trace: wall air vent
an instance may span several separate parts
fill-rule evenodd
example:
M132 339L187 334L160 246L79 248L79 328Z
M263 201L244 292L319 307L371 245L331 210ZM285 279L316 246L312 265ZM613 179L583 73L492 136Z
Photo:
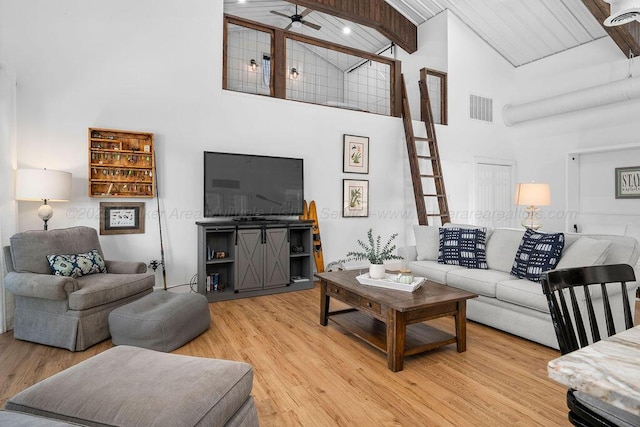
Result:
M493 122L493 99L471 94L470 97L470 118L476 120L488 122Z

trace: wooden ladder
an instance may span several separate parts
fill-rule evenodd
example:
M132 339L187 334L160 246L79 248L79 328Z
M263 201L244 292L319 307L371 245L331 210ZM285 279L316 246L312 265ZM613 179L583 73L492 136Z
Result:
M419 83L420 93L421 121L425 123L426 137L415 136L411 116L404 75L401 76L402 90L402 113L411 174L419 225L429 225L428 217L439 217L441 225L450 222L450 216L444 182L431 106L426 81L427 74L425 68L420 71L420 79ZM429 198L436 198L439 212L428 212L425 200ZM433 186L434 192L425 193L423 189L423 180L433 180ZM423 164L431 164L431 170L422 172L420 168L422 160ZM420 151L418 145L426 144L429 149Z

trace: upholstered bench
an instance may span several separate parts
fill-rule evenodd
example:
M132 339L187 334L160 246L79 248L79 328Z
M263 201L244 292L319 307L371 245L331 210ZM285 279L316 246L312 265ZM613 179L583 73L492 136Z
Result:
M241 362L170 354L129 346L117 346L86 360L32 386L12 397L7 401L5 409L84 425L139 426L258 426L257 412L251 395L253 372L251 365ZM13 412L3 415L9 419L15 416Z
M112 342L116 345L128 345L166 352L170 352L190 341L208 329L210 325L210 316L207 298L203 294L193 293L174 293L166 291L156 291L133 302L117 308L110 313L108 320Z

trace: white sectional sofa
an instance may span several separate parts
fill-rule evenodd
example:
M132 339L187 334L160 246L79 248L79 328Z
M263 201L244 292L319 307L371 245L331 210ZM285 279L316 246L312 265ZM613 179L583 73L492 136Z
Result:
M467 318L548 346L559 349L547 303L540 283L518 278L510 274L525 229L499 228L486 230L486 258L488 269L469 268L438 263L439 239L439 226L414 226L416 245L400 248L399 253L415 275L426 277L434 281L475 293L480 296L467 302ZM591 265L624 263L634 266L636 277L640 278L636 265L640 256L640 245L635 238L625 236L564 233L565 241L563 250L556 269ZM608 292L612 301L613 312L622 313L622 299L614 296L620 294L620 285L608 285ZM591 291L595 307L601 307L599 288ZM638 283L627 283L629 298L633 301ZM478 228L473 226L447 224L445 227ZM617 326L617 330L622 330L622 326Z

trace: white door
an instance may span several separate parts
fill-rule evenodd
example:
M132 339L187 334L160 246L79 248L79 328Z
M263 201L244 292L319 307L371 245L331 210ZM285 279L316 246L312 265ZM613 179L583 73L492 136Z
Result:
M481 226L500 227L513 227L514 208L513 201L513 165L485 163L476 163L476 177L475 204L474 223Z

